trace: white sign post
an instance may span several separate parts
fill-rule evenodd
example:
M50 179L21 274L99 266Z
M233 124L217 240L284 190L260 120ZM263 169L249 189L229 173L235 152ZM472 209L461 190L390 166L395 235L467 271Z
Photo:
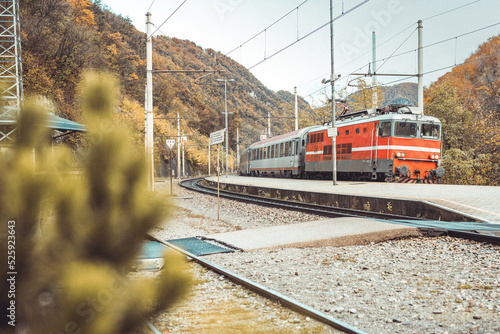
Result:
M327 137L336 137L337 135L337 128L335 127L330 127L328 128L327 129Z
M224 141L224 137L225 129L224 129L217 131L210 134L210 138L209 145L214 145L222 143Z
M219 162L220 158L219 151L219 144L223 142L224 141L224 137L225 129L224 129L217 131L210 134L209 146L213 145L217 145L217 178L218 210L218 220L220 220L220 173Z
M167 147L169 148L170 154L169 162L170 168L170 173L169 171L170 177L170 194L173 195L172 182L172 149L175 145L175 139L167 139L166 142Z

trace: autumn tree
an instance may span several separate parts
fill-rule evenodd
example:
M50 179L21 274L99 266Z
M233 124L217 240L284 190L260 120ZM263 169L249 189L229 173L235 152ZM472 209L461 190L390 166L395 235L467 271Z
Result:
M486 42L480 45L477 51L473 54L461 65L457 66L440 78L425 91L425 109L427 114L440 118L443 123L443 129L446 134L446 140L444 144L443 161L450 172L446 178L450 183L459 182L470 184L483 184L496 185L500 184L500 135L498 130L500 125L500 72L498 68L500 48L500 35L491 38Z
M384 101L384 94L379 86L367 83L364 78L357 78L356 83L357 91L349 96L349 107L351 112L379 107L379 101Z

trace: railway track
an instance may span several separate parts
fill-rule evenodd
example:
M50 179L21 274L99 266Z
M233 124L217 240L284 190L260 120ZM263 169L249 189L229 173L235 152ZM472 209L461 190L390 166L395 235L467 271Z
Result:
M317 320L346 333L366 333L354 327L339 320L330 317L316 310L274 291L214 264L204 260L169 243L150 236L150 239L160 243L184 255L206 268L226 277L234 283L244 287L268 299L279 303L286 307L299 313ZM302 203L290 202L248 195L237 194L225 191L220 191L220 196L225 198L272 207L276 207L322 215L332 217L367 217L366 212L333 208ZM452 236L500 244L499 237L488 237L483 234L467 231L458 231L439 229L432 227L421 227L437 233L447 233ZM182 181L181 185L186 188L192 190L215 196L218 194L217 189L207 188L200 184L201 178ZM412 217L403 217L384 214L378 214L371 212L369 218L392 220L404 219L407 220ZM417 227L425 222L424 221L413 218ZM150 322L148 326L153 333L159 333Z
M215 196L219 195L221 197L260 205L304 212L330 217L340 217L369 218L397 223L401 223L418 228L425 234L429 236L437 236L445 234L454 237L461 238L500 245L500 236L489 232L488 230L494 228L485 223L478 223L472 226L472 229L461 228L457 228L458 224L453 224L453 228L447 227L452 223L444 222L431 222L418 218L412 217L365 211L325 206L313 204L288 201L242 194L221 190L214 189L200 184L203 178L197 178L181 181L179 185L191 190ZM495 229L500 233L500 225Z
M367 334L367 333L346 323L328 316L291 298L269 289L257 283L214 264L207 261L172 244L158 239L148 234L148 238L184 255L204 267L225 277L234 283L246 288L274 302L277 302L286 307L294 311L326 324L343 332L351 334ZM147 320L147 325L154 334L159 333L155 327Z

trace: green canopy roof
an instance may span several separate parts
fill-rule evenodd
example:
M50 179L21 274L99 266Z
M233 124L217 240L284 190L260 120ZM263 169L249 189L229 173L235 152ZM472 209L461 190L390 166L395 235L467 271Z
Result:
M48 113L47 126L48 127L55 130L66 131L76 131L83 132L87 131L86 126L73 121L68 120L58 116L52 113ZM0 111L0 125L15 125L17 116L17 109L10 107L5 107L4 110Z

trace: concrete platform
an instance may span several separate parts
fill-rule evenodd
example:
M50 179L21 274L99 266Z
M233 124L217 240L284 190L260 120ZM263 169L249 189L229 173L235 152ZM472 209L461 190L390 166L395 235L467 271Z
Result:
M344 246L366 244L372 242L378 242L398 237L420 235L419 229L402 225L381 222L369 219L357 218L334 218L294 224L268 227L214 234L207 237L247 251L259 249L269 249L287 247Z
M221 175L220 182L224 183L246 185L323 193L328 193L363 196L370 196L380 198L402 199L429 202L450 210L454 210L479 220L495 224L500 224L500 187L490 186L478 186L431 184L378 183L374 182L338 182L337 186L333 186L332 181L284 179L265 177L243 177L231 175L227 177ZM217 181L217 177L210 177L210 181Z

